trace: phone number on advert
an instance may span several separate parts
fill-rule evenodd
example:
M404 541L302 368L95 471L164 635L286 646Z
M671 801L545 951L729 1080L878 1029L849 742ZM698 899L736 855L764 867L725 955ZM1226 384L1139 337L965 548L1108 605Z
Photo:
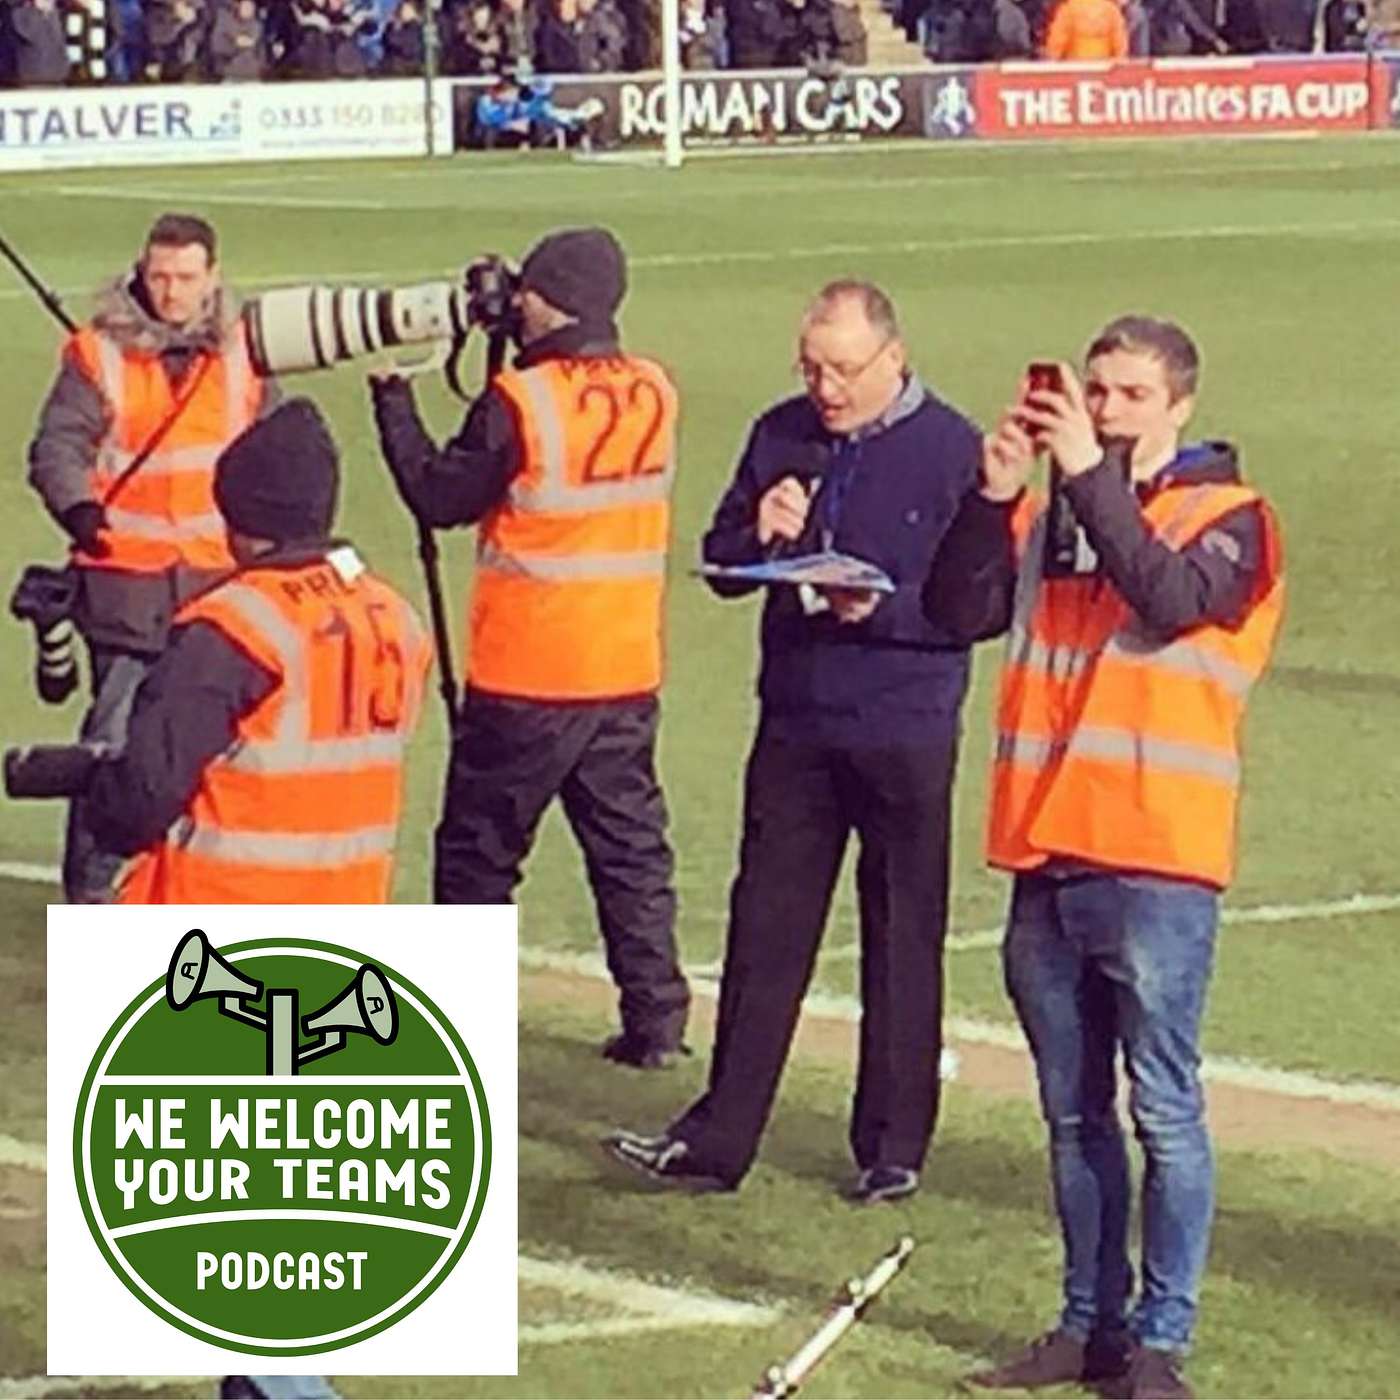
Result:
M259 114L260 125L264 131L309 131L321 129L365 129L377 126L388 127L422 125L424 109L422 103L385 103L378 106L368 102L327 105L265 107Z

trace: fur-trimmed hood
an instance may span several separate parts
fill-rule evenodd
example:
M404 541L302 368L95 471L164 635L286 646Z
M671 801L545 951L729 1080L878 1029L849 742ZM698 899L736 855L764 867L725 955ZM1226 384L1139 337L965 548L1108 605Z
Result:
M215 292L206 315L189 326L178 328L163 323L146 308L136 294L137 273L132 272L104 285L98 292L92 322L97 330L111 337L120 347L143 353L163 354L168 351L218 350L236 326L240 308L238 297L221 285Z

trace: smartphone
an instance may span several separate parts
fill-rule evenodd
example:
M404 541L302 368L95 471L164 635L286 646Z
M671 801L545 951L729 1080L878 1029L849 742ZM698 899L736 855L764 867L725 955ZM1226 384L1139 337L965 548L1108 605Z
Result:
M1042 391L1063 392L1063 378L1059 364L1054 362L1034 361L1027 366L1026 374L1028 395Z

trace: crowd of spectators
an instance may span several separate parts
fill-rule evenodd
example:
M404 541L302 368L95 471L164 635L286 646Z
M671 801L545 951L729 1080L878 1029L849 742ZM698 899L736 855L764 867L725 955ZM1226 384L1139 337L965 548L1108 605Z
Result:
M261 79L418 75L425 66L424 0L0 0L0 85L56 85L85 78L109 81L244 81ZM897 24L935 62L975 62L1035 57L1068 58L1305 51L1360 48L1400 38L1400 0L884 0ZM438 70L446 75L589 74L656 68L660 60L660 0L443 0L437 17ZM860 66L867 61L867 34L859 0L680 0L681 53L688 70L826 65ZM104 34L103 63L83 65L76 57L82 38L98 25Z

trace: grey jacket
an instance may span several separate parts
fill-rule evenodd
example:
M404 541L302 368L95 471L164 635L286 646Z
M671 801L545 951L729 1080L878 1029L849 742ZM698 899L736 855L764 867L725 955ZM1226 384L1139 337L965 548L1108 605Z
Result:
M93 481L99 447L108 432L112 411L102 392L68 354L43 405L29 452L29 480L56 521L77 504L96 501ZM109 570L83 570L83 600L77 621L92 642L140 651L159 651L174 607L210 581L208 576L183 569L169 576L132 574ZM99 294L91 324L123 348L158 354L173 385L178 385L200 351L218 349L237 324L237 299L220 292L205 319L181 330L168 326L148 311L136 294L134 274L107 285ZM281 399L274 380L266 383L260 412L265 416Z
M56 6L44 9L29 3L13 5L10 18L14 42L14 78L16 85L21 87L61 85L67 80L69 64L63 18Z

